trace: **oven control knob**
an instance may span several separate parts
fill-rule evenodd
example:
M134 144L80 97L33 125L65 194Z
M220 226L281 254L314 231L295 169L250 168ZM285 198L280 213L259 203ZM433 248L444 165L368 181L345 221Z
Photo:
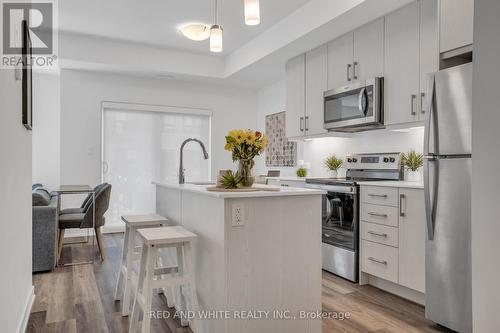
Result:
M349 163L353 162L353 159L349 158L347 160L348 164Z
M394 163L395 162L395 158L393 157L391 157L390 160L391 163Z
M357 163L357 158L353 158L352 161L353 163Z
M385 157L383 158L383 162L388 163L389 162L389 158Z

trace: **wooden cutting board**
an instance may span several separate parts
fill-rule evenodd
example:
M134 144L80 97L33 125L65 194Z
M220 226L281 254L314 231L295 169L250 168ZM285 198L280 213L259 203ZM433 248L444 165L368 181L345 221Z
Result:
M253 187L245 188L229 189L213 186L209 186L211 187L207 187L207 191L216 192L249 192L266 191L279 192L281 188L265 187Z

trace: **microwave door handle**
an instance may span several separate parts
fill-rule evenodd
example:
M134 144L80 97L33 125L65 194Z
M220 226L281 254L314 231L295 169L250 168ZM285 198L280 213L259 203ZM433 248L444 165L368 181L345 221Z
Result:
M358 99L358 107L360 112L364 114L366 114L366 103L364 98L366 93L366 88L362 88L359 94Z

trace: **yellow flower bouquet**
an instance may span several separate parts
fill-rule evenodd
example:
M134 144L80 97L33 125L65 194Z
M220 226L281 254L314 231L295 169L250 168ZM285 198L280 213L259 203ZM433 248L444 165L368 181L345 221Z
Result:
M238 130L231 130L226 137L226 143L224 148L232 153L232 159L234 162L239 161L239 173L243 180L243 186L250 187L253 183L252 169L254 165L253 157L260 155L264 150L267 145L267 138L260 131L244 130L240 129Z

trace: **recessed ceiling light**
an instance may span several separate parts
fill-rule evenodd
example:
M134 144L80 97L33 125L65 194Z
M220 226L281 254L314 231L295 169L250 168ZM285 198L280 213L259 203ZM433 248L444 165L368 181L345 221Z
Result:
M179 31L187 38L196 41L202 41L208 39L210 36L210 26L206 24L200 23L186 23L188 24L184 24L179 27Z

